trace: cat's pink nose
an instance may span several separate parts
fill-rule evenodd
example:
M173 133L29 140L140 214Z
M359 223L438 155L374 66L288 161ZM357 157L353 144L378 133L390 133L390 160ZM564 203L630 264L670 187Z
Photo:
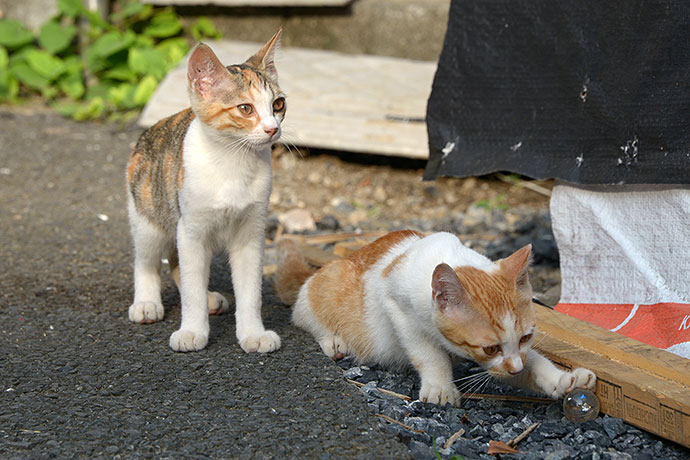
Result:
M523 369L521 368L518 370L512 369L507 372L512 375L517 375L521 373Z
M278 129L276 128L265 128L264 130L266 134L268 134L271 138L277 133Z

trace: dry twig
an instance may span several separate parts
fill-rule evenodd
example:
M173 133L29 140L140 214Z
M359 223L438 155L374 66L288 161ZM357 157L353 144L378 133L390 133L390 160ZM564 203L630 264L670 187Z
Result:
M489 394L467 393L463 393L460 398L469 399L490 399L495 400L517 402L536 403L540 403L551 404L555 400L547 398L530 397L514 395L499 395Z
M410 426L396 420L390 417L383 414L375 414L376 416L384 419L385 420L395 424L399 425L408 430L418 433L425 433L424 430L419 430L415 429Z
M406 395L394 392L383 388L378 388L377 386L377 390L384 394L396 397L406 401L410 401L411 397ZM346 379L348 382L353 384L361 388L361 387L365 386L365 384L350 379Z
M528 435L535 429L536 429L540 422L536 422L527 428L519 435L513 439L508 441L507 444L508 445L512 447L516 445Z
M462 436L465 432L464 427L457 431L457 432L450 436L444 444L443 449L447 449L451 447L455 441Z

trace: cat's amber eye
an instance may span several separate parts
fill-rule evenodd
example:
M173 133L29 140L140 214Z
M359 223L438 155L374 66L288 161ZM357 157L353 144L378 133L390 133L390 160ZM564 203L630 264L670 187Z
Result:
M273 102L273 108L274 112L280 112L280 111L284 110L285 106L285 98L281 97L280 97Z
M532 333L528 334L527 334L522 337L521 336L520 343L523 344L528 342L532 339L533 335Z
M484 353L489 356L494 356L498 354L501 350L501 346L499 345L491 345L493 346L488 346L483 348Z
M254 113L254 109L252 105L250 104L241 104L237 106L237 107L241 114L245 116L250 116Z

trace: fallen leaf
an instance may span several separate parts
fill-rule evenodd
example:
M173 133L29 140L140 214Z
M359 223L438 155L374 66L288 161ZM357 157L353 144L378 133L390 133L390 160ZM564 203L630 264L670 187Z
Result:
M493 441L493 440L489 442L488 454L493 454L491 455L498 454L519 453L519 451L508 445L502 441Z

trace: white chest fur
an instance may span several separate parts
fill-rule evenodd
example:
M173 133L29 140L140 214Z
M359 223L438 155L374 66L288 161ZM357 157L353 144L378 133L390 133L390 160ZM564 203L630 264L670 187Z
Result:
M271 174L270 145L251 150L235 144L232 140L220 139L209 133L197 119L191 123L185 139L183 155L184 175L183 187L180 193L180 206L183 215L202 213L224 213L239 214L254 206L266 206L271 190Z

